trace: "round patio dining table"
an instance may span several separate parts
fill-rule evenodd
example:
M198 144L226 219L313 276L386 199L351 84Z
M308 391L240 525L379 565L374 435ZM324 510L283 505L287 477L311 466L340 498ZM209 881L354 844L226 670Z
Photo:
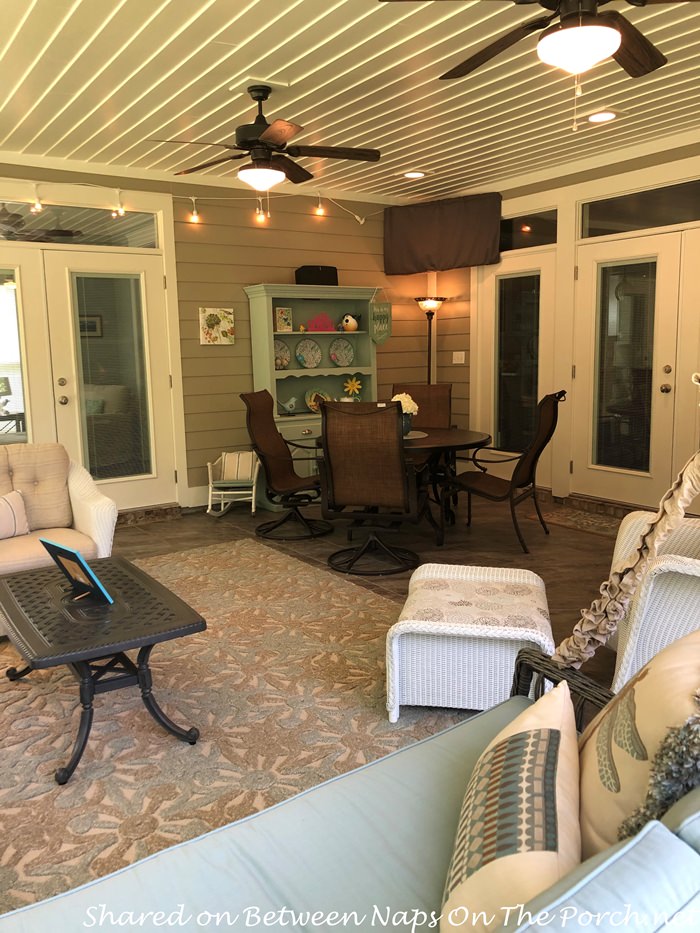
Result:
M456 474L456 455L458 451L482 448L491 442L491 434L459 428L427 429L412 431L404 438L404 445L407 452L416 451L427 457L436 502L439 502L439 488L446 478ZM444 504L444 520L451 525L455 524L456 516L451 503L447 500Z

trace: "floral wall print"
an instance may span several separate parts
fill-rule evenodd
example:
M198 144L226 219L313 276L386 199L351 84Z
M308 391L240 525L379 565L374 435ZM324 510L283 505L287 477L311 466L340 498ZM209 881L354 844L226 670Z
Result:
M234 312L232 308L199 308L200 338L200 344L207 345L216 345L233 344L235 340L234 319Z

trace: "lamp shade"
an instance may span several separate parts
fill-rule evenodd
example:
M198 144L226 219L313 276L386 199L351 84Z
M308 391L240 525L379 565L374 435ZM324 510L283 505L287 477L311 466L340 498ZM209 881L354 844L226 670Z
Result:
M239 169L237 175L238 179L249 185L257 191L266 191L285 180L287 176L282 171L271 167L269 163L256 164L252 163L244 166Z
M421 297L414 299L423 311L437 311L446 299L443 297Z
M617 51L621 42L621 33L614 26L604 22L591 15L574 15L548 28L541 34L537 47L537 54L541 61L572 74L582 74Z

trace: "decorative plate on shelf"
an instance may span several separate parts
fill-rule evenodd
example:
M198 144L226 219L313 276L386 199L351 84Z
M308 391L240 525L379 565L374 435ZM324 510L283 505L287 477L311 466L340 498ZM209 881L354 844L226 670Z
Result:
M329 352L330 359L335 365L345 367L351 365L354 360L354 349L350 341L344 338L336 338L330 343Z
M319 345L315 340L308 338L304 338L297 344L295 352L296 357L300 365L304 368L315 368L319 366L322 358L322 353Z
M283 340L275 339L274 342L274 360L275 370L283 370L288 367L291 357L291 353L288 345Z
M332 401L332 396L325 392L315 389L311 389L305 393L305 402L308 409L314 413L319 413L319 406L322 401Z

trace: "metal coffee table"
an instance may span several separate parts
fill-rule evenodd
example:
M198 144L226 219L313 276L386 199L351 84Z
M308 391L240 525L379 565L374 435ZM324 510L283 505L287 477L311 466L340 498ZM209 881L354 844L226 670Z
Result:
M93 719L93 698L97 694L139 684L143 702L155 720L174 736L193 745L199 737L198 728L180 728L161 709L152 694L152 679L149 663L151 651L157 643L181 637L206 629L206 622L194 610L166 588L124 558L113 557L91 562L91 566L116 601L111 605L88 602L88 598L75 600L64 576L57 568L38 569L0 577L0 609L4 615L8 638L28 664L23 669L9 668L5 675L14 682L34 670L67 665L79 683L81 713L78 731L69 763L55 771L55 779L60 784L66 783L79 763L87 743ZM125 652L131 649L139 649L135 664Z

